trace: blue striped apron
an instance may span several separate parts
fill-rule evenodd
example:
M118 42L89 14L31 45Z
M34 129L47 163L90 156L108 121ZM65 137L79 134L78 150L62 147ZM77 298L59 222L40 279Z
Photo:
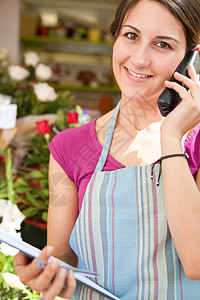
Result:
M168 227L164 206L162 176L158 187L155 183L159 173L159 165L155 164L153 180L151 174L152 165L138 166L132 166L112 171L102 171L107 158L119 108L119 103L114 112L107 134L103 149L94 173L86 189L81 210L72 232L70 240L70 244L78 258L78 267L88 269L100 274L94 281L123 300L181 300L200 299L200 281L192 281L186 277L175 248ZM106 298L89 288L78 283L75 293L71 299L76 300L100 300Z

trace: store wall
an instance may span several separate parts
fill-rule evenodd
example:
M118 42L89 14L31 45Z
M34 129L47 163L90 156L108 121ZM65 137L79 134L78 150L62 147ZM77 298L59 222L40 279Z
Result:
M12 62L17 63L19 60L19 52L20 44L19 40L20 36L19 32L20 30L20 0L0 0L0 47L4 47L8 49L9 53L9 56Z

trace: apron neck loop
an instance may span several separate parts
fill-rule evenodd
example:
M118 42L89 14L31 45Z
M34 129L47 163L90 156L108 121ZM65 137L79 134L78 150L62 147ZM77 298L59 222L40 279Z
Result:
M99 159L95 169L95 173L97 171L102 171L103 168L105 164L109 151L112 139L113 134L116 121L119 110L121 100L120 100L115 109L111 120L109 126L106 136L105 142Z

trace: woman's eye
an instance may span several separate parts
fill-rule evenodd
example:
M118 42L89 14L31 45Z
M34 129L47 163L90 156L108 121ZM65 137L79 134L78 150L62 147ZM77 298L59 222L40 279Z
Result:
M130 33L126 33L125 35L128 39L135 40L137 39L137 35L135 33L129 32Z
M164 42L159 42L158 45L160 48L167 49L172 49L172 48L168 43Z

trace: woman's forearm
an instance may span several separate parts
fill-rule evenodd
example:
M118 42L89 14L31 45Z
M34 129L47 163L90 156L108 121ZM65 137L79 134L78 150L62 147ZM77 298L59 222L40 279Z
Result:
M200 279L200 193L191 173L187 161L184 157L173 157L162 161L163 186L164 192L165 208L169 226L174 243L177 251L182 263L187 276L192 279ZM183 153L183 150L180 139L172 135L162 132L161 137L162 156L172 154Z

